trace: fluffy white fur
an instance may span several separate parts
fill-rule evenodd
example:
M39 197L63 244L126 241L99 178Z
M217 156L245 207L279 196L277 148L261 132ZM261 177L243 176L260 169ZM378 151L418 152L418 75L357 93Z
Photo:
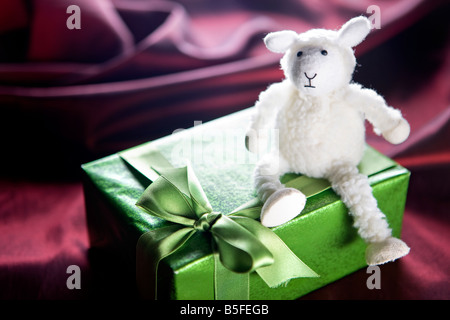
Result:
M269 33L264 40L268 49L277 53L285 53L280 63L287 79L270 86L267 90L261 93L255 107L256 111L246 140L248 149L253 152L259 152L258 146L264 144L266 128L274 127L279 130L279 152L265 155L255 169L254 181L257 192L264 205L261 215L261 223L269 227L282 224L298 215L306 204L305 196L298 190L287 188L279 182L280 176L288 172L300 173L312 177L329 179L333 188L349 209L359 234L368 244L366 255L367 264L379 264L394 260L409 253L409 249L405 242L391 237L391 231L383 213L379 210L366 176L361 175L356 167L362 158L365 146L365 119L372 123L375 131L393 144L402 143L409 136L410 126L398 110L388 106L382 97L374 91L351 82L356 62L352 48L360 43L370 33L370 23L366 17L357 17L349 21L338 31L315 29L299 34L289 30Z

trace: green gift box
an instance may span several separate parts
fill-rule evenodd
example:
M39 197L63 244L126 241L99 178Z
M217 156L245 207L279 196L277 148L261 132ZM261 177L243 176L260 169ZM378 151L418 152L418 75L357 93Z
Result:
M120 263L131 282L153 284L158 299L217 299L217 286L227 298L233 297L234 289L229 281L217 280L215 273L218 267L209 233L197 232L175 252L161 260L155 276L151 270L136 273L136 266L145 265L142 260L153 260L152 253L140 252L142 248L137 245L142 235L149 231L167 227L170 223L143 210L135 205L149 185L159 177L157 167L162 166L181 167L190 164L214 212L228 215L238 208L252 208L257 211L260 205L255 196L252 179L253 171L259 156L246 151L244 143L245 131L252 112L252 108L188 129L177 130L171 135L83 165L83 178L89 234L92 249L104 252ZM248 298L261 300L282 299L295 299L341 278L366 266L365 257L366 243L358 236L345 206L326 181L288 173L282 179L286 185L300 189L308 198L305 208L297 218L270 230L300 259L319 276L294 278L284 285L271 289L256 271L246 274L248 285ZM408 170L368 146L358 170L367 175L380 209L384 212L395 237L400 237L403 214L410 174ZM129 287L134 290L134 283Z

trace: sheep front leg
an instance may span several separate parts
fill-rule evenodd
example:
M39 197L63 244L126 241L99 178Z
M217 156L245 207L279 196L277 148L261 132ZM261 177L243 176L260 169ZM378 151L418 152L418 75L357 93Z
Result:
M261 223L267 227L272 227L280 225L296 217L301 212L305 205L306 201L305 195L296 189L290 188L286 188L280 181L280 177L287 172L289 172L289 167L286 161L280 156L276 154L268 154L260 160L256 167L254 174L254 184L259 198L264 204L261 213Z
M372 189L369 184L368 179L365 175L360 174L355 166L346 164L341 164L336 166L329 172L328 177L335 192L340 195L342 200L347 207L354 221L354 227L357 228L359 234L368 244L366 251L366 260L369 265L376 265L381 264L398 259L408 254L410 249L402 240L392 237L391 231L385 216L378 207L377 202L372 193Z
M374 91L370 89L362 88L360 85L352 84L348 96L349 102L356 106L358 106L365 116L368 121L373 124L375 132L382 135L387 141L393 144L399 144L405 141L408 137L410 133L410 127L408 122L403 117L400 111L387 105L384 99Z

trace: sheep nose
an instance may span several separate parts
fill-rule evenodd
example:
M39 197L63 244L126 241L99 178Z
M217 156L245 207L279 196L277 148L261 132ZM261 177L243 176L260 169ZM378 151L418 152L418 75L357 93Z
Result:
M313 73L315 74L311 77L308 76L306 72L304 72L304 74L306 77L307 78L310 80L314 79L317 75L317 73Z
M312 85L311 80L315 78L317 75L317 73L313 73L315 74L311 77L308 76L306 72L304 72L305 77L307 78L309 83L307 84L309 85L304 85L304 87L310 88L314 88L316 87Z

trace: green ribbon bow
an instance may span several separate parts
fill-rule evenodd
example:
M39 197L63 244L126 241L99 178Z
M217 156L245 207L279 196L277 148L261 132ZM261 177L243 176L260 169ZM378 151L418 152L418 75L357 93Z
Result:
M148 231L140 237L137 247L137 273L149 273L148 266L155 272L154 283L137 283L145 297L156 295L156 274L159 262L164 258L178 250L197 232L209 232L213 238L212 244L215 261L215 269L214 274L216 299L249 299L249 274L254 271L262 278L269 287L274 288L294 278L305 277L318 277L318 275L299 259L274 232L260 224L255 218L255 210L251 208L241 208L228 215L214 212L198 180L190 166L179 168L154 169L160 175L144 192L136 204L147 212L173 223L168 226Z

